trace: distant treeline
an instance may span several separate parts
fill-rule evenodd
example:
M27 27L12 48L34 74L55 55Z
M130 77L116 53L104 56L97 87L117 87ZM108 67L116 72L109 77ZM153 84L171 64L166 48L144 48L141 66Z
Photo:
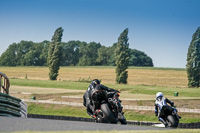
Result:
M102 46L100 43L92 42L88 43L79 41L70 41L68 42L63 42L61 43L62 49L62 60L60 65L63 66L94 66L98 65L107 66L115 66L115 58L114 53L116 46L117 43L114 43L113 46L109 47ZM7 50L0 56L0 66L48 66L47 58L48 56L48 51L50 42L45 40L45 41L39 43L35 43L31 41L22 41L19 43L14 43L10 45L9 46ZM143 52L139 51L135 49L130 49L130 53L129 66L153 66L153 63L152 59Z

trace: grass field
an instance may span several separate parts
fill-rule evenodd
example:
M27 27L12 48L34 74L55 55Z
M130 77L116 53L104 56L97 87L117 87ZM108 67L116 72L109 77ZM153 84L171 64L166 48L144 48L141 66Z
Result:
M10 79L11 86L10 89L11 92L26 92L31 93L36 96L40 99L45 99L58 100L61 96L65 95L69 96L71 95L75 96L82 97L84 93L92 79L97 78L101 80L103 84L109 87L114 88L121 91L120 99L138 99L139 101L132 103L125 103L128 104L133 104L141 106L149 105L153 107L154 103L155 95L158 91L162 91L166 97L174 101L177 107L192 108L200 108L200 93L199 88L187 88L187 77L185 69L160 68L138 67L130 67L128 70L129 76L128 81L128 85L121 85L115 84L115 67L61 67L59 72L59 76L57 81L48 81L48 75L49 69L46 67L0 67L0 71L6 74ZM55 106L49 110L49 106L36 104L29 104L29 113L57 115L77 116L82 117L88 117L85 112L85 108L71 108L67 106L61 106L62 108ZM132 111L126 110L125 115L127 120L150 121L157 121L156 117L154 116L153 112L137 111ZM196 122L200 121L200 114L188 114L184 113L184 119L181 120L181 122ZM179 96L177 97L174 96L174 92L179 92ZM70 109L74 111L66 111L68 107ZM71 114L66 112L78 112ZM57 108L54 111L53 108Z
M83 105L83 107L75 107L63 105L47 104L32 103L28 103L28 112L31 114L38 114L49 115L68 116L74 116L79 117L92 118L86 114L86 109ZM125 118L129 121L133 120L134 121L147 121L158 122L158 120L155 116L153 111L142 111L128 110L124 110L125 114ZM191 113L178 113L182 116L184 116L180 121L180 123L186 123L195 122L199 122L200 120L200 114L196 113L197 114Z
M185 69L180 69L160 68L138 67L129 67L128 72L128 84L133 85L148 85L159 86L178 87L187 87L187 75ZM102 67L61 67L59 71L59 73L58 80L63 81L90 81L95 78L101 79L103 84L115 84L115 67L111 66L107 67L100 66ZM10 78L25 79L23 78L42 80L48 80L48 74L49 70L48 67L0 67L0 71L4 73Z
M191 98L195 99L199 99L200 97L200 93L199 88L189 88L169 87L157 86L137 85L133 85L127 84L129 85L108 84L103 84L105 85L115 89L119 90L123 93L126 93L126 95L121 95L123 99L124 98L131 98L135 99L142 98L148 100L152 100L155 98L155 94L159 91L161 91L167 96L170 98L177 99L191 99ZM30 89L30 91L35 91L33 92L36 93L48 93L52 92L53 93L57 93L54 89L59 87L58 92L59 92L62 87L62 89L79 90L86 90L89 84L90 83L80 82L74 82L70 81L70 82L63 81L59 81L39 80L34 80L14 79L10 79L10 83L12 84L10 85L23 86L49 88L53 88L48 91L43 91L40 89L38 90ZM179 92L179 96L178 97L174 97L173 94L175 92ZM22 87L21 91L29 91L25 88L24 90ZM12 86L11 87L11 91L15 91L16 90L12 89ZM139 94L145 95L145 97L143 97ZM53 92L50 90L54 90Z

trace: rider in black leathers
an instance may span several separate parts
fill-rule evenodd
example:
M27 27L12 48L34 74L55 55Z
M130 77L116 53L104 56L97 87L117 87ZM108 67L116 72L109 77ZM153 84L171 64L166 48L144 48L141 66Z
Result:
M107 87L99 83L101 82L97 79L96 79L92 80L92 81L87 90L84 94L83 97L83 104L87 109L88 116L89 115L92 117L94 117L95 112L95 108L93 102L91 98L92 94L92 90L97 86L95 85L99 85L101 89L101 90L105 90L109 92L114 91L116 90Z

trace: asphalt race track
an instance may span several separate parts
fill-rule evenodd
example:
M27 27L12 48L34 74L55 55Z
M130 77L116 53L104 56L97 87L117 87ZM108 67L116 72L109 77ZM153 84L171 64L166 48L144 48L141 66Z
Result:
M97 130L101 131L118 130L169 130L166 128L161 128L149 126L138 126L128 125L110 124L106 124L90 122L69 121L65 120L56 120L44 119L28 118L8 117L0 117L0 132L5 131L3 132L14 131L70 131L74 130L81 131L85 130L86 131L93 131Z

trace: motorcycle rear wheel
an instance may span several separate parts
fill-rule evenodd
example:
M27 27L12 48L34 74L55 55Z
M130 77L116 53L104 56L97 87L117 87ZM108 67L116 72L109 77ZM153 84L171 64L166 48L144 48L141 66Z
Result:
M104 115L105 115L104 119L106 119L111 123L117 123L118 121L113 114L109 107L107 103L105 103L101 105L101 109Z

